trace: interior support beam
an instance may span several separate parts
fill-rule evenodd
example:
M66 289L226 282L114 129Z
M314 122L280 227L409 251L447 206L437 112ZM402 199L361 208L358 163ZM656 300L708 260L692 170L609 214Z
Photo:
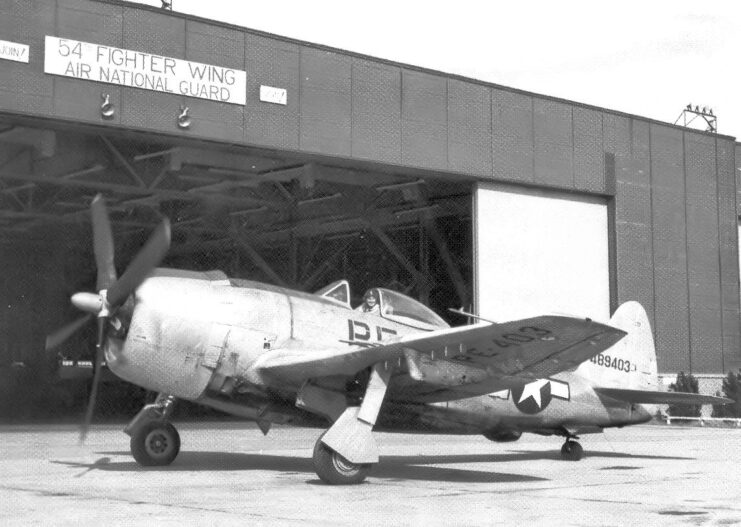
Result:
M444 264L446 270L453 283L460 302L465 308L469 305L471 301L468 290L464 279L449 250L448 246L436 225L433 218L428 217L424 223L427 233L434 244Z
M379 227L374 224L370 221L367 221L367 226L378 238L403 267L409 272L418 284L426 284L428 280L423 274L419 272L409 260L401 251L386 233Z
M430 276L430 249L425 239L425 232L423 223L420 222L417 229L418 243L419 253L418 257L419 265L425 276ZM429 306L430 292L430 287L428 282L418 288L418 300L424 304Z
M262 224L249 227L239 227L240 231L256 246L272 244L285 241L291 231L298 237L312 237L321 235L330 236L337 235L353 237L358 233L369 228L367 220L359 217L345 218L335 221L330 221L324 217L310 219L304 219L302 224L266 232ZM398 217L390 210L377 209L373 218L373 223L378 229L395 227L399 222ZM427 213L428 219L436 217L457 214L461 200L461 198L450 198L445 205ZM230 243L228 238L221 238L217 240L200 242L201 250L216 249L223 249L225 245ZM184 253L190 252L183 248L175 246L170 252ZM202 232L217 233L212 229L195 229Z
M156 189L159 185L169 174L169 167L165 164L158 174L148 186L149 189Z
M353 241L351 240L345 244L331 255L325 259L323 261L314 271L312 274L301 283L301 289L306 290L310 289L314 283L333 263L338 257L345 253L346 250Z
M19 126L15 126L7 130L0 132L0 142L32 146L37 153L42 157L47 158L53 157L56 152L56 133L51 130L43 130Z
M133 180L136 182L139 187L146 188L147 186L136 171L115 145L114 146L107 137L100 135L99 137L109 150L113 153L116 158L124 167Z
M8 187L4 182L2 182L0 194L9 196L11 198L17 203L22 210L25 210L25 205L18 197L15 193L21 191L36 187L33 183L29 183L12 187Z
M0 171L0 178L57 186L83 188L94 191L102 191L141 196L151 196L156 193L162 198L190 201L198 200L200 196L207 195L222 203L240 205L271 204L258 199L245 197L237 197L175 190L171 189L149 189L133 186L97 181L66 179L44 176L38 176L27 174L21 174L5 171Z
M289 260L290 268L289 266L290 279L292 284L298 284L298 267L299 245L300 240L296 237L292 230L289 234Z
M285 282L270 266L246 239L240 234L235 232L231 235L233 239L241 249L243 249L254 263L258 267L269 276L274 283L284 287L288 287Z

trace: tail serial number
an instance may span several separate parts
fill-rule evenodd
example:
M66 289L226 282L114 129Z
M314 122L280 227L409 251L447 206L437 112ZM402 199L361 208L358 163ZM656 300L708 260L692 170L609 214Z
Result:
M637 369L636 365L627 360L621 359L616 357L612 357L608 355L599 354L589 360L599 366L605 367L628 373Z

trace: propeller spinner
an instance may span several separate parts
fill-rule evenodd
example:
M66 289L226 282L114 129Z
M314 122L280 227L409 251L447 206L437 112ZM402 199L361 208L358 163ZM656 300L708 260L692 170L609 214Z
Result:
M94 315L97 319L97 335L94 376L84 421L81 428L80 441L84 441L93 415L104 355L103 351L109 320L124 303L129 296L146 278L165 256L170 244L170 225L166 218L160 223L143 248L139 251L122 276L117 278L114 262L115 258L113 238L109 216L102 195L97 194L91 204L94 251L97 270L97 285L98 293L80 292L73 294L70 300L74 306L87 314L49 335L46 340L46 349L50 350L60 345L86 324Z

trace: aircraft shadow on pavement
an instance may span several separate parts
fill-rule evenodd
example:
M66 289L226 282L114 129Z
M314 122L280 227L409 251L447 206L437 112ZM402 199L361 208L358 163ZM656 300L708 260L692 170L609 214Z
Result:
M278 472L315 474L311 459L267 454L182 451L172 465L161 467L143 467L132 461L111 461L111 457L104 457L93 463L81 463L66 461L52 461L52 463L65 465L80 471L74 477L81 477L93 470L117 472L135 472L158 471L172 472L185 471L218 471L265 470ZM545 478L521 474L514 474L482 469L476 470L458 468L430 466L440 464L456 464L494 462L500 460L502 456L492 455L443 455L441 456L382 456L378 465L373 468L370 475L375 478L479 483L504 483L549 481ZM96 452L106 456L131 456L128 451Z
M610 458L643 460L696 460L696 458L683 456L649 455L639 454L634 454L611 451L605 451L585 450L584 455L585 458ZM510 455L513 458L508 460L506 455L497 457L501 461L513 460L540 459L556 459L560 460L561 456L559 451L545 452L513 451Z
M457 454L400 456L396 455L382 456L379 463L371 472L372 477L391 479L483 483L501 483L546 481L548 479L529 475L505 473L496 471L496 463L517 461L560 460L560 451L510 451L506 453L486 454ZM83 470L74 477L81 477L93 470L124 472L165 471L169 472L188 471L218 471L265 470L278 472L315 474L311 458L262 454L226 452L182 451L172 465L161 467L142 467L132 460L112 461L110 457L103 457L93 463L81 463L62 461L52 461L52 463L67 465L73 468ZM615 452L587 451L587 457L596 458L689 460L694 458L671 456L637 455ZM442 467L432 465L454 465L471 463L491 463L494 470ZM106 456L131 456L128 451L96 452Z

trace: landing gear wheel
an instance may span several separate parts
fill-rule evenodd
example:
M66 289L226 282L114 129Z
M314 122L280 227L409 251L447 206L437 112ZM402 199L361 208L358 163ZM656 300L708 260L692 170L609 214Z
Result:
M130 442L131 453L136 461L143 466L160 466L169 465L177 457L180 447L180 438L178 432L172 424L166 421L150 421L133 433Z
M571 440L567 440L562 447L561 452L562 459L570 461L578 461L582 459L584 454L582 446L578 442Z
M372 465L368 464L356 464L352 463L324 444L321 436L316 442L313 453L313 462L316 473L323 482L332 485L342 485L357 484L364 481Z

